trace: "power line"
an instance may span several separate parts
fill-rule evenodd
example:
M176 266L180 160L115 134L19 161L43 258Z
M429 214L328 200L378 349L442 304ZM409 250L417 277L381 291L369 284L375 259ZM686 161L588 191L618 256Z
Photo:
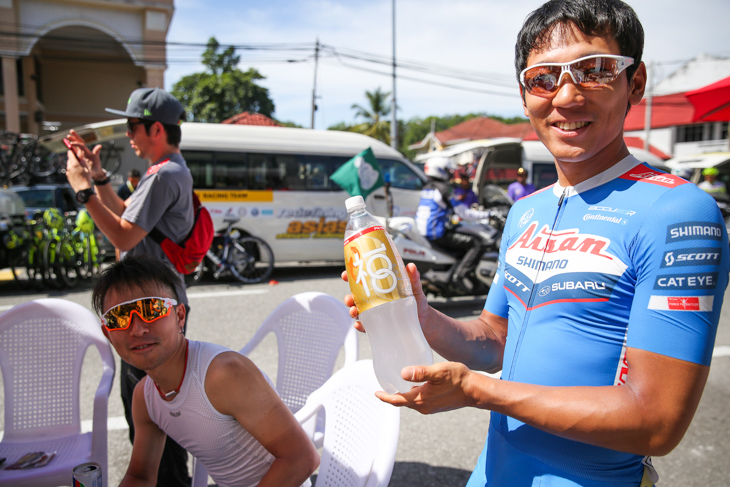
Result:
M310 56L260 59L248 58L244 60L245 64L252 65L305 63L315 58L315 51L319 59L333 58L341 65L348 68L385 76L393 74L353 63L360 63L398 68L402 73L397 76L401 79L448 88L499 96L515 96L514 93L508 93L438 81L428 78L402 75L403 70L424 75L428 75L490 87L516 89L516 82L513 75L499 74L469 70L431 63L400 59L396 62L392 57L348 48L339 48L330 45L307 43L255 43L219 45L220 49L234 48L235 51L292 53L311 52ZM97 53L97 56L59 56L54 54L54 59L84 62L129 62L128 53L121 48L119 41L105 34L77 36L65 36L51 33L43 35L41 39L46 42L52 42L55 49ZM138 48L153 47L165 47L167 56L165 62L169 64L200 64L200 56L179 55L185 51L197 51L208 47L208 43L171 41L156 41L141 39L126 39L121 41L131 47ZM37 34L31 32L40 30L38 26L20 25L20 33L3 29L15 24L0 21L0 37L37 38ZM695 58L691 59L656 62L655 66L662 66L685 63L691 60L704 61ZM136 62L159 62L159 59L137 58ZM672 106L672 103L658 102L659 105ZM112 51L116 57L108 56Z

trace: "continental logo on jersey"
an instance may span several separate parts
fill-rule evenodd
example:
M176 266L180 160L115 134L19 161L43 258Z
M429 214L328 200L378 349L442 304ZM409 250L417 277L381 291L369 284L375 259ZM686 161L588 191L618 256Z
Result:
M694 311L709 312L713 311L714 300L714 296L665 296L651 295L649 302L648 309L664 311Z
M722 240L722 227L718 224L706 222L684 222L671 225L667 227L666 243L689 240L711 240L718 241Z
M677 176L655 170L646 165L641 164L620 176L621 179L644 182L670 188L679 186L687 183L687 181Z

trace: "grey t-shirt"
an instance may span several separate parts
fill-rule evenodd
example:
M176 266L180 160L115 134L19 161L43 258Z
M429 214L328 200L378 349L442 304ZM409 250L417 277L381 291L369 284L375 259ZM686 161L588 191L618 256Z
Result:
M190 233L194 222L192 195L192 176L181 154L177 153L165 156L149 168L140 180L137 187L128 200L128 205L122 215L123 219L136 224L149 233L155 227L166 237L179 243ZM160 246L148 234L142 241L129 251L122 254L122 258L128 255L148 255L169 261ZM182 303L188 304L184 282L181 275L180 284L176 291Z

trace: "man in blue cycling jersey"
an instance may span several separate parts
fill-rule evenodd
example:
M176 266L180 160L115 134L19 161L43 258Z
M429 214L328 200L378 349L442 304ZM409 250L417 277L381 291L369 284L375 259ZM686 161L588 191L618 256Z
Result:
M404 368L403 377L414 382L427 381L403 394L377 393L383 401L429 413L471 406L492 411L486 444L467 486L478 486L651 486L657 479L648 456L668 454L681 441L698 406L707 378L728 274L728 236L715 201L690 182L655 169L631 156L623 139L623 122L629 109L641 101L648 77L642 60L643 30L634 10L619 0L551 0L529 15L518 36L515 62L525 112L538 136L554 156L559 181L514 203L502 236L498 273L479 319L468 321L454 320L428 306L414 265L408 265L424 334L434 350L451 362ZM501 381L471 370L501 372Z

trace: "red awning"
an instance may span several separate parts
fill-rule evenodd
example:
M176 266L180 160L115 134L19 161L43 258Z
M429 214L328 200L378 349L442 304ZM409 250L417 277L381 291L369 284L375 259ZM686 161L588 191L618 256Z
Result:
M707 122L718 121L730 121L730 77L698 89L686 93L687 98L694 105L695 109L693 121L703 121Z

